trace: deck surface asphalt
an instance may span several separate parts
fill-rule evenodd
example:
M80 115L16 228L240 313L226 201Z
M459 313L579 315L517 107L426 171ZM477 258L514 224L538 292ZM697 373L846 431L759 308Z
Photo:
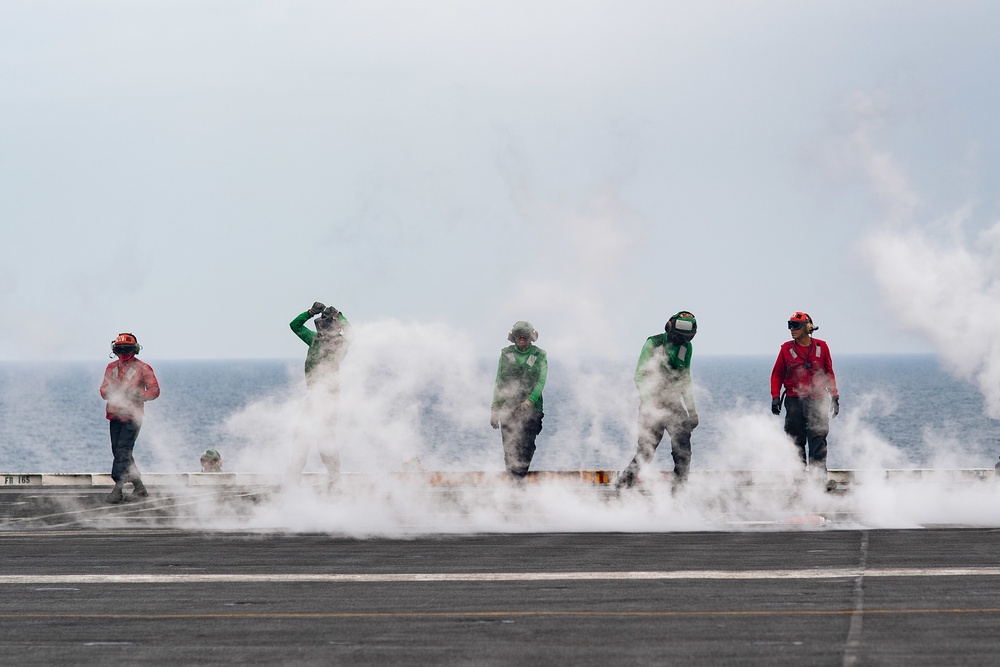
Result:
M360 539L311 534L197 532L142 526L111 529L34 527L0 530L0 653L10 665L229 665L274 664L445 665L996 665L1000 657L1000 529L828 530L809 528L747 532L478 534L425 536L402 539Z

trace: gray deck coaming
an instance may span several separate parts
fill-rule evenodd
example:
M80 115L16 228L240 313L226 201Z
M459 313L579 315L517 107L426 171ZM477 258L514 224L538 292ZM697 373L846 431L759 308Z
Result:
M929 480L965 483L972 481L992 481L998 478L996 468L972 468L938 469L905 468L901 469L829 469L823 476L840 484L849 485L885 480L892 481L918 481ZM391 471L378 474L346 471L337 474L344 483L366 485L375 480L389 478L395 483L420 484L443 487L501 483L509 479L505 473L497 471L425 471ZM283 475L273 473L223 472L214 473L192 472L147 472L142 475L148 486L277 486L283 482ZM104 472L42 473L38 472L24 473L0 472L0 488L54 488L109 487L114 484L109 473ZM691 470L690 481L732 484L785 484L803 475L802 471L784 470ZM530 470L524 481L528 483L575 482L599 486L615 485L620 471L604 469L580 470ZM651 480L669 481L674 477L670 470L646 472L644 476ZM306 484L327 479L326 472L305 472L301 478Z

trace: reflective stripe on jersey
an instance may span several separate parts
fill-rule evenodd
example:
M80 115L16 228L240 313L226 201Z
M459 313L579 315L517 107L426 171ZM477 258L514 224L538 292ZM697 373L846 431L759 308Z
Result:
M537 355L529 355L525 363L525 365L529 367L533 367L537 359ZM511 364L516 363L516 358L515 354L511 352L505 355L507 359Z
M135 367L129 367L124 376L126 380L129 380L135 376L138 372ZM116 366L112 372L112 377L117 379L119 376L119 367Z
M818 344L814 344L813 346L815 350L814 355L813 355L816 359L820 359L822 356L822 346ZM793 359L797 359L798 355L794 347L790 347L789 350L790 355Z

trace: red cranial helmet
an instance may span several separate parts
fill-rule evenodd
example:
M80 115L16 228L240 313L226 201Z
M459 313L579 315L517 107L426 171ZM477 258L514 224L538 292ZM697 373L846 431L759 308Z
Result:
M798 329L806 325L807 333L819 328L814 325L812 319L809 314L801 311L797 311L788 319L788 329Z
M114 346L133 346L137 345L137 340L133 334L129 333L120 333L112 344Z
M113 354L129 354L127 353L137 354L141 348L137 341L137 338L131 333L120 333L111 344Z

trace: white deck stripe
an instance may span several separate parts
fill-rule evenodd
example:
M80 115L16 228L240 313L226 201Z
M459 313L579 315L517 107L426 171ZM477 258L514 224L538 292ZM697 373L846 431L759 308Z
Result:
M894 577L1000 576L1000 567L977 567L953 568L886 568L861 570L857 568L786 569L764 570L698 570L607 572L521 572L425 573L359 573L337 574L332 573L244 574L219 574L199 573L177 574L47 574L0 575L0 585L51 584L177 584L200 583L361 583L454 582L602 581L653 580L729 580L808 579Z
M854 591L855 605L851 617L842 660L842 667L856 667L859 663L860 652L862 644L862 636L864 612L864 575L859 575L855 580ZM858 569L862 572L866 572L869 544L869 531L861 531L860 550Z

